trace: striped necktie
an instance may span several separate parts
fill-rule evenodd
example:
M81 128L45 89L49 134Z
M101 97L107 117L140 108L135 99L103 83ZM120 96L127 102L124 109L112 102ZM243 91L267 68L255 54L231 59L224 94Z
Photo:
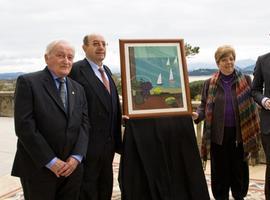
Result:
M110 86L109 82L106 77L105 74L105 72L103 68L101 67L98 68L98 69L101 75L102 81L108 92L110 93Z
M65 84L65 80L63 77L61 78L56 79L59 81L59 91L60 97L64 106L65 110L67 110L67 104L66 106L67 100L66 98L67 94Z

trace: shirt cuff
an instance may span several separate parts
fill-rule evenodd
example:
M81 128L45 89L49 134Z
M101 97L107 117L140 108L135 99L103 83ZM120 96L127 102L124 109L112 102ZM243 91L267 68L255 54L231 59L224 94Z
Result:
M57 157L54 157L47 165L46 163L46 167L49 169L51 169L52 166L56 163L57 159Z
M81 162L83 157L80 155L72 155L70 156L74 158L78 161L79 161L80 164Z
M262 106L266 109L265 104L265 102L270 98L264 97L261 102Z

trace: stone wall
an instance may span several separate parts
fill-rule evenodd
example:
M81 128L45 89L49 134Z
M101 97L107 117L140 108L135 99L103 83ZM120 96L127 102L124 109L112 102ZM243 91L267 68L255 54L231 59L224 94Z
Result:
M14 115L14 92L10 92L0 91L0 117L13 117ZM199 123L198 125L194 125L196 131L196 135L199 149L200 149L202 136L203 128L203 123ZM259 163L265 163L265 158L264 153L262 147L259 153L259 155L255 161L254 160L251 162ZM193 101L192 103L192 107L194 111L198 106L201 103L197 101Z
M0 91L0 117L13 117L14 113L14 92L12 91Z

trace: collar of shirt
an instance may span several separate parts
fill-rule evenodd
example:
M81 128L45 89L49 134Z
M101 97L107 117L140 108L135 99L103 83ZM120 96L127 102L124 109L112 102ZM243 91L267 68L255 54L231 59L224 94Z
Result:
M88 58L86 58L86 59L90 65L94 72L97 77L98 77L101 82L103 82L102 79L101 75L98 69L99 67L99 66ZM105 73L105 76L108 81L108 77L105 70L104 69ZM103 64L102 67L104 70Z
M49 71L53 78L56 86L57 88L58 89L59 89L59 85L60 85L59 81L56 79L60 78L56 76L53 72L49 70ZM66 77L65 78L64 76L65 82L66 83ZM66 84L65 85L66 88Z

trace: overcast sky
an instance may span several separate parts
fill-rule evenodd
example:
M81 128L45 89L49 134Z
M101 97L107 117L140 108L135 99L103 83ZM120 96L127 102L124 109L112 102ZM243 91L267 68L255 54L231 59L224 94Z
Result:
M17 71L28 72L45 68L43 56L46 45L54 39L64 39L69 41L75 46L76 52L75 61L83 58L84 54L81 48L83 35L94 32L103 34L108 42L107 56L104 63L119 71L119 39L149 39L172 38L181 38L191 45L200 47L200 53L192 58L188 59L188 63L197 62L214 62L213 55L217 47L224 44L230 44L236 48L237 59L256 59L260 55L270 51L270 10L270 0L160 0L45 0L0 0L0 73Z

